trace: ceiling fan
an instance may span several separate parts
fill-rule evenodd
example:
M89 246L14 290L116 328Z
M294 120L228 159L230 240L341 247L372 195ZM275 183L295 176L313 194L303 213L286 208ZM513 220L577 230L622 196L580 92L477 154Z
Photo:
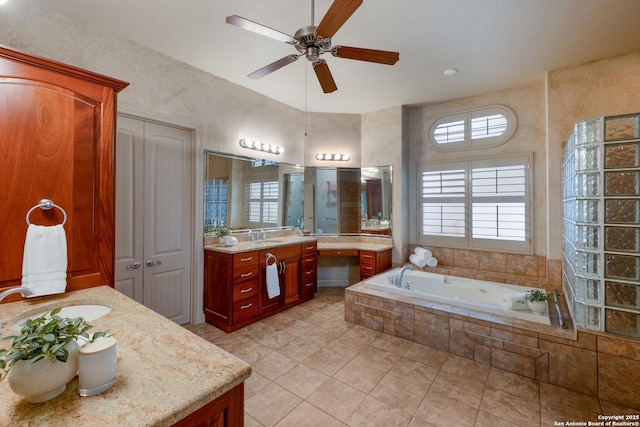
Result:
M226 17L226 23L293 45L301 53L288 55L251 73L248 77L254 79L259 79L297 60L304 55L310 61L324 93L330 93L336 91L337 87L330 71L327 62L320 56L330 51L334 57L392 65L399 61L399 53L395 52L344 46L332 46L332 38L341 27L362 4L364 0L335 0L317 27L313 25L314 1L312 0L311 11L311 17L312 25L302 27L292 36L250 20L236 15Z

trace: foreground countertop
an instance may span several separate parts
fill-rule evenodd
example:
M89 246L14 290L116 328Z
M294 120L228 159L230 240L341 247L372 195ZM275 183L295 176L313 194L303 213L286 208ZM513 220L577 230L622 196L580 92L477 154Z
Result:
M72 380L63 394L43 404L30 404L23 397L13 393L6 380L0 381L0 425L69 426L73 425L94 426L114 425L121 426L169 426L245 381L251 374L251 366L162 316L107 286L102 286L53 296L36 298L0 305L1 337L17 334L7 326L25 315L36 314L60 306L76 304L101 304L111 306L112 310L101 318L91 321L93 332L109 329L117 341L117 377L115 385L103 393L88 397L79 397L77 377ZM8 341L0 346L9 347Z

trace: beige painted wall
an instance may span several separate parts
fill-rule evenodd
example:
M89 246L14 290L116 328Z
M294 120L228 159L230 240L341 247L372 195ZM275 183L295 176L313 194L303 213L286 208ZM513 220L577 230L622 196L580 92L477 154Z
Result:
M130 86L119 95L118 106L119 110L147 117L174 122L197 128L204 148L214 151L249 156L256 153L239 147L238 141L242 138L283 146L285 150L282 155L259 154L264 158L295 164L320 165L314 157L317 152L337 152L351 154L351 160L340 165L346 167L360 167L360 116L347 114L305 113L120 37L96 30L80 22L61 15L49 13L36 3L23 1L5 4L0 15L0 39L2 44L24 51L114 77L129 82Z
M547 117L549 188L548 194L549 220L548 236L560 236L562 232L562 184L561 169L562 147L573 130L573 123L583 119L637 112L640 111L640 52L585 64L579 66L549 72L547 76L548 98L548 112ZM556 259L561 258L562 245L559 237L549 237L549 257Z
M409 194L419 195L417 184L417 168L420 163L466 160L488 157L533 153L534 221L533 246L535 255L546 255L546 224L547 220L546 187L545 84L540 83L447 102L422 106L409 109L408 123L410 163L409 168ZM501 146L459 151L436 150L428 143L428 132L433 122L442 116L489 105L504 105L514 110L517 117L518 127L512 138ZM409 198L409 243L418 243L418 233L416 216L418 212L417 196Z

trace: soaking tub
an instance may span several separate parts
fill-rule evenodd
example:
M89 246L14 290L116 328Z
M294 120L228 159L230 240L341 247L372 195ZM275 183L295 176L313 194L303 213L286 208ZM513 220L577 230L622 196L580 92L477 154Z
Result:
M501 302L503 296L516 293L523 293L533 288L493 282L449 276L420 271L406 270L402 278L402 288L393 285L393 279L401 270L396 268L368 279L364 283L365 288L413 297L435 302L449 304L470 309L503 316L550 325L549 310L542 314L536 314L528 310L518 310L505 308Z

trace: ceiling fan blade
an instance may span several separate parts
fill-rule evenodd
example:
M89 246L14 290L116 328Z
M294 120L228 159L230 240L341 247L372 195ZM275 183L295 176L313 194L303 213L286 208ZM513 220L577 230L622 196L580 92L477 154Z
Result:
M315 72L324 93L331 93L337 90L337 87L327 64L323 59L319 59L312 63Z
M344 46L334 46L331 51L332 55L341 58L372 62L390 65L394 65L399 59L399 53L397 52L368 49Z
M270 64L255 71L248 75L249 78L254 79L259 79L297 60L300 56L293 54L291 54L280 59Z
M358 8L363 2L363 0L335 0L332 4L316 29L317 34L323 37L331 38Z
M296 40L291 36L263 25L239 16L237 15L233 15L226 17L226 23L239 27L246 30L290 44L295 44Z

